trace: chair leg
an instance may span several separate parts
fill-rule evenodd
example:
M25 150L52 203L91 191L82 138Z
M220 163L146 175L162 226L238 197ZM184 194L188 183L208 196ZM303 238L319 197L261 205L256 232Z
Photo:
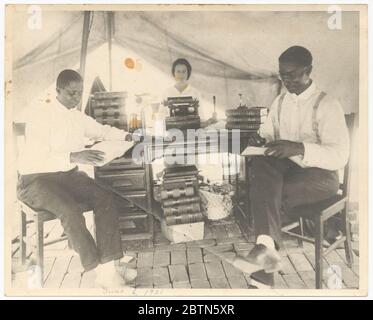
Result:
M301 217L300 216L299 221L300 235L303 236L304 236L303 218ZM302 248L303 248L303 240L298 238L297 240L298 242L298 246Z
M346 238L345 243L344 241L345 252L347 263L350 268L352 267L353 263L353 253L351 241L351 236L349 220L348 218L347 211L345 208L343 211L342 209L342 223L344 224L343 227Z
M316 229L315 242L315 258L316 280L316 289L322 289L323 273L323 244L324 238L323 234L324 230L323 221L321 215L315 218Z
M37 216L35 220L36 232L36 263L39 268L40 268L40 274L42 284L44 281L44 222Z
M20 255L21 265L24 266L26 262L26 242L27 230L26 232L27 226L26 215L20 208L20 219L21 217L20 226L20 235L19 239L20 243Z

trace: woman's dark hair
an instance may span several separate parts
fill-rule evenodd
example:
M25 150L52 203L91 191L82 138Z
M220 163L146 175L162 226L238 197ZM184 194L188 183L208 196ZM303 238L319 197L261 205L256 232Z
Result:
M66 70L61 71L57 78L56 84L57 88L61 88L62 89L66 87L69 83L74 81L79 82L83 81L83 80L80 74L77 72L73 70L69 69L64 69Z
M192 70L192 68L191 64L187 60L183 58L178 58L180 59L175 60L172 65L172 75L175 76L175 70L177 65L184 65L186 66L188 75L187 78L188 79L190 78Z

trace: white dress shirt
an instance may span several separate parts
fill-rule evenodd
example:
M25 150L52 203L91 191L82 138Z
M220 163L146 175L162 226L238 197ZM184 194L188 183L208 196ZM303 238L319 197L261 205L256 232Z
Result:
M26 120L25 144L20 153L18 160L18 170L21 175L39 173L65 171L73 169L77 164L70 162L70 153L75 152L82 151L89 140L99 141L104 140L125 140L126 132L110 126L100 124L90 117L76 109L68 109L64 106L55 98L48 102L44 100L39 102L32 106L30 111Z
M345 166L347 162L349 154L349 136L342 108L338 101L327 94L321 101L317 110L316 119L318 126L318 132L320 139L319 143L316 133L313 129L313 122L312 118L314 105L321 91L313 82L305 91L298 95L287 92L284 97L281 109L280 121L278 121L278 113L279 95L273 102L267 119L262 125L260 129L260 135L268 141L275 141L275 130L279 130L280 139L303 143L304 147L304 155L301 159L302 166L309 167L317 167L328 170L337 170Z

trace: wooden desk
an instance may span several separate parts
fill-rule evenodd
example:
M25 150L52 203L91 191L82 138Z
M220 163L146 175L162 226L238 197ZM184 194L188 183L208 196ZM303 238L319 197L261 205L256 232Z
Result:
M152 167L152 163L155 159L174 154L178 156L196 155L206 153L229 153L238 155L234 163L236 171L238 173L237 160L241 151L247 146L246 142L233 146L232 140L241 141L240 137L237 132L230 132L226 130L221 130L218 135L210 135L207 130L205 137L197 137L193 140L184 141L174 141L159 139L152 137L148 137L142 142L137 144L125 156L116 161L116 168L122 168L121 179L129 175L131 170L134 172L134 167L127 171L125 165L121 167L121 161L126 162L122 158L131 161L132 157L132 153L136 154L141 149L143 153L143 160L142 164L144 169L144 193L135 191L131 192L125 191L121 192L121 188L116 188L112 184L111 187L115 193L128 200L140 209L148 214L147 219L149 227L149 232L140 234L138 237L132 236L125 237L122 239L132 240L142 238L153 239L153 219L161 221L162 217L162 209L159 203L154 200L153 190L154 186ZM229 183L236 185L236 194L239 195L239 178L236 174L233 181L229 175ZM238 211L244 214L247 208L241 208L239 201L235 201L234 204ZM140 148L135 151L135 148Z
M182 141L166 141L152 137L142 142L144 154L144 160L147 174L146 175L147 194L152 195L147 198L148 204L141 203L142 207L144 208L158 220L161 220L162 214L162 210L159 203L154 201L153 192L153 180L151 164L155 159L164 157L165 154L170 156L173 154L180 156L196 155L204 153L228 153L236 155L234 163L236 171L238 173L238 158L243 150L247 145L246 137L241 138L239 132L234 132L226 130L221 130L217 136L211 136L208 130L205 132L206 137L198 137L194 140ZM246 201L242 205L238 200L233 202L236 210L242 215L245 215L248 209L248 206ZM239 195L240 190L239 187L238 175L235 175L233 182L230 174L229 177L229 183L236 185L236 195ZM233 145L234 138L243 142L238 145Z

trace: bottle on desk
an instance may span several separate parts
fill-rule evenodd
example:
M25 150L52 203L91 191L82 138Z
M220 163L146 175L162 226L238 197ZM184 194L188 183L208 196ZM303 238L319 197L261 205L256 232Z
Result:
M213 110L214 110L212 115L212 119L216 121L217 121L216 105L216 96L213 96Z
M136 113L132 113L130 116L128 130L129 128L129 132L133 133L135 131L140 128L141 128L141 119L138 119L138 115Z
M155 136L159 136L160 137L164 136L166 128L165 123L165 119L169 116L169 112L168 107L165 106L164 103L161 103L158 107L158 109L156 113L155 111L154 118L154 130Z

